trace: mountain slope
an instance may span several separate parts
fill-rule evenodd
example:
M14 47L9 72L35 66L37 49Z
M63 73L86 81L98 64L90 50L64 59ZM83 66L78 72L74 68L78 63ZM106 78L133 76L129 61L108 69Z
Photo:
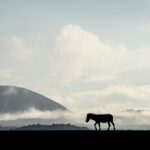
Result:
M23 111L27 110L30 108L34 108L42 111L47 110L53 111L54 110L67 110L67 108L56 102L48 98L30 90L23 88L12 86L0 86L0 113L11 113Z

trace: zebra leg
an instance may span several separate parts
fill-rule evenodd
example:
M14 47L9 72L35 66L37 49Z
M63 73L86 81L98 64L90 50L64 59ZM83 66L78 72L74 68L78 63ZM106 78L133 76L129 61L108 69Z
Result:
M108 122L108 129L107 130L111 129L110 128L110 122Z
M115 131L115 125L113 121L111 122L112 124Z
M99 130L101 130L100 123L98 123L99 127Z
M96 125L97 123L94 124L95 130L97 130Z

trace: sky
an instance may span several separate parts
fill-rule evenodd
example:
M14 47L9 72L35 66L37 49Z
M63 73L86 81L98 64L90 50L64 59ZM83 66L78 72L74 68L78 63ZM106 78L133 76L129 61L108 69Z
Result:
M112 113L117 114L122 111L133 112L139 112L140 116L143 111L149 113L150 107L150 41L150 0L128 0L124 1L116 0L75 0L25 0L0 0L0 85L13 85L23 87L35 91L48 97L60 103L75 112L86 110L93 112L104 113Z

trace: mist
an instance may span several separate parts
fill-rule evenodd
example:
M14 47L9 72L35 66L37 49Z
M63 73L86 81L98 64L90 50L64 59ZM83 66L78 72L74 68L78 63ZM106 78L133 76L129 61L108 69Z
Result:
M44 111L38 110L34 108L31 108L23 112L11 113L6 113L0 114L0 124L1 126L12 127L18 127L27 125L38 124L46 125L57 124L67 124L69 123L75 125L88 127L88 128L93 130L94 128L94 121L91 120L87 123L85 122L86 118L86 114L92 111L87 109L83 111L73 112L57 110L55 111ZM146 129L150 129L149 125L150 115L150 111L148 110L124 110L122 111L114 112L113 114L114 118L114 122L116 126L116 129L121 130L131 129L132 130L138 130L138 129L142 130ZM106 122L105 124L101 124L101 126L102 130L106 130L108 126ZM93 109L92 112L98 113L98 110Z

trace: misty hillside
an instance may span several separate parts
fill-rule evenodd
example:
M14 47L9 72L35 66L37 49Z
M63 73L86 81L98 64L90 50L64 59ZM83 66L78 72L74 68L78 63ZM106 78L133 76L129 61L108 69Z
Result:
M18 87L12 86L0 86L0 113L11 113L28 110L29 108L33 108L44 111L44 110L48 110L52 111L53 110L67 110L67 108L66 108L60 104L48 98L30 90Z
M34 125L30 125L17 128L14 130L90 130L86 127L81 127L69 124L59 124L45 125L38 124Z
M8 127L4 127L0 125L0 131L6 131L11 129L13 128Z

